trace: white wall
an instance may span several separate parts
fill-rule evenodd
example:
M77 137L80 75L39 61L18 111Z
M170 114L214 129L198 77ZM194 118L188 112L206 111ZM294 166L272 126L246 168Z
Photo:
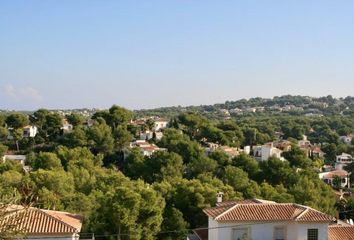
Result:
M214 227L219 227L219 224L210 217L209 216L208 223L208 240L217 240L218 238L219 229L218 229Z
M312 223L314 224L297 224L298 228L298 236L297 240L307 240L307 229L316 228L320 229L319 230L319 234L318 239L321 240L327 240L328 238L328 224Z
M167 127L168 123L168 121L155 121L155 123L154 130L157 131L162 130L160 129L165 129Z
M79 237L75 238L75 234L71 235L28 235L27 234L26 239L31 240L31 239L36 240L40 239L43 240L74 240L79 239Z
M316 228L319 230L319 240L328 240L328 224L319 224L313 223L305 224L293 222L273 222L256 224L252 223L218 223L209 218L209 228L220 227L217 229L209 229L209 240L232 240L232 228L250 228L250 234L251 240L272 240L273 236L274 226L286 226L287 240L307 240L307 229Z
M261 152L262 156L261 158L263 162L264 161L265 161L269 159L271 155L271 148L266 146L262 146L262 151L261 149L262 153Z

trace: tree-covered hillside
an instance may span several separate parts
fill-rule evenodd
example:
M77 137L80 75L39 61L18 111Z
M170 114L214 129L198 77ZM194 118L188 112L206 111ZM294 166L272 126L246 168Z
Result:
M286 96L270 99L257 98L208 106L184 108L168 108L133 112L115 105L109 109L95 112L90 118L75 112L65 116L42 108L30 114L12 112L0 114L0 156L7 154L26 154L26 168L16 161L5 161L0 164L0 197L4 199L16 196L24 203L33 202L37 207L74 212L84 215L84 233L95 233L96 238L145 239L185 239L185 234L192 229L207 225L207 218L201 209L215 205L217 192L224 192L224 199L260 198L280 202L294 202L306 205L335 216L339 210L342 218L354 218L354 212L343 212L354 208L354 201L350 195L345 202L337 200L335 190L318 178L318 172L324 164L333 165L336 155L343 153L354 154L354 144L341 142L339 136L348 136L354 133L354 98L335 99L331 97L317 98ZM246 146L255 146L283 139L289 141L292 149L283 153L286 162L272 156L266 161L257 161L253 156L241 151ZM169 126L161 131L163 135L159 140L156 135L147 141L161 150L146 155L137 147L130 145L144 132L153 131L154 121L151 116L168 117ZM320 147L325 154L323 158L306 154L296 143L307 135L310 142ZM240 150L240 154L231 157L219 148L206 154L210 143ZM38 132L34 137L27 137L22 129L27 125L37 126ZM303 108L302 113L274 109L275 104L281 108L290 105ZM255 112L236 112L226 115L219 110L260 108ZM320 110L319 115L305 115L310 108Z

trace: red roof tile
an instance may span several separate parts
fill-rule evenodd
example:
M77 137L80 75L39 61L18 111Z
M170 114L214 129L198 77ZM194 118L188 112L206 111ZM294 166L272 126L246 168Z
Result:
M78 215L72 214L65 212L52 211L33 208L23 209L25 208L18 208L10 212L5 217L0 223L0 229L9 228L14 231L19 231L28 234L71 234L79 232L81 230L82 222L82 218Z
M255 199L253 200L247 200L239 202L229 202L226 204L220 204L216 207L212 208L204 209L204 212L210 217L217 221L286 221L309 222L329 222L333 221L333 217L325 214L309 207L304 206L292 203L277 203L269 201Z
M354 240L354 227L352 226L331 225L330 225L328 229L328 240Z
M348 172L344 170L335 170L330 172L329 172L322 177L325 178L334 178L336 176L342 177L346 177L348 176Z

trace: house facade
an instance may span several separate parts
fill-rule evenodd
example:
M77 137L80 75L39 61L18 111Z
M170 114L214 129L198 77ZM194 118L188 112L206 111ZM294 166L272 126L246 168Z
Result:
M3 162L6 162L8 160L17 162L24 166L25 166L26 160L26 155L16 155L8 154L3 156Z
M345 188L350 186L350 179L349 175L350 175L347 171L343 170L334 170L334 171L319 173L319 178L325 182L333 187L337 187Z
M274 147L272 143L270 143L260 146L254 146L253 149L253 156L256 160L261 161L267 161L270 157L274 157L278 158L282 160L286 160L281 156L282 152L280 149Z
M38 128L36 126L28 125L29 126L25 126L23 129L24 133L23 131L23 136L25 137L29 137L34 138L37 134L38 132Z
M248 200L224 202L219 202L216 207L204 209L204 213L208 216L208 240L262 240L266 239L289 240L328 240L328 225L334 222L334 218L309 207L292 203L279 203L256 199Z
M353 162L353 158L350 154L342 153L341 155L337 155L336 158L335 168L338 170L343 170L344 168L344 167Z
M154 131L161 131L163 129L167 128L169 121L167 119L157 118L159 119L155 119Z
M36 126L30 125L26 125L28 126L23 127L23 137L28 138L33 138L37 135L38 131L38 128ZM8 128L8 132L7 139L9 140L13 140L13 133L14 129L12 128Z
M138 147L143 156L148 156L148 157L152 156L153 153L157 151L164 151L167 149L161 148L160 148L154 144L152 144L144 140L136 140L135 142L131 142L130 144L130 148Z
M62 124L62 125L61 129L64 134L67 133L71 132L73 129L73 125L69 123L67 119L63 119Z

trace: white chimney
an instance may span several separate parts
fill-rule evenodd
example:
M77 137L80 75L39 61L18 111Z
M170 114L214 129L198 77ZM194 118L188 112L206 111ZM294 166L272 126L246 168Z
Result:
M223 194L225 193L221 192L218 192L216 196L217 198L217 203L221 203L223 200Z
M248 155L250 154L250 146L244 146L244 153Z

